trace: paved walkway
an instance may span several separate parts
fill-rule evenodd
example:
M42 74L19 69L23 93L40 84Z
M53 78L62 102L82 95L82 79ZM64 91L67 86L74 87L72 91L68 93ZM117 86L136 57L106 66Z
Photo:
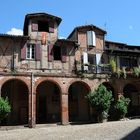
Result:
M58 125L60 126L53 125L51 126L39 125L34 129L24 128L20 128L12 130L1 130L0 133L0 140L140 140L140 119L136 119L134 120L124 121L110 122L98 124L77 125L70 125L64 126Z

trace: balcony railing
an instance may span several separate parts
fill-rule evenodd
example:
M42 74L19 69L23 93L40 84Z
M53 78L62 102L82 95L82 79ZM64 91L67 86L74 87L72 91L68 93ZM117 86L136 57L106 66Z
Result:
M91 73L96 74L108 74L112 72L111 66L106 64L105 66L105 64L99 65L84 65L78 64L76 65L77 71L80 71L84 73L93 74Z

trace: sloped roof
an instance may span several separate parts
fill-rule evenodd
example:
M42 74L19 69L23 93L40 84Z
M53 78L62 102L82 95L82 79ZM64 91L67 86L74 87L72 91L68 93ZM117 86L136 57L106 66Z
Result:
M27 38L28 40L29 36L17 35L4 34L0 33L0 37L13 38Z
M88 28L92 30L92 29L96 29L101 31L102 33L103 31L103 35L104 34L108 33L104 30L92 24L88 25L84 25L75 27L73 31L72 31L68 37L69 39L71 37L73 33L77 30L83 29L87 29Z

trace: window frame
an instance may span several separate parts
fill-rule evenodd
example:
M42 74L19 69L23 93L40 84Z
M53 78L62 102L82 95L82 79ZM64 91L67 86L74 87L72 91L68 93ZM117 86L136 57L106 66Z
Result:
M27 44L26 53L26 59L29 60L35 60L35 44ZM28 58L28 54L29 52L29 56ZM34 52L33 53L33 51L34 51Z

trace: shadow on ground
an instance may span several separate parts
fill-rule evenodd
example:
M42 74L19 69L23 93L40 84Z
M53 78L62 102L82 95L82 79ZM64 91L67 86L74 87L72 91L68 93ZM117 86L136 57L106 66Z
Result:
M140 140L140 127L138 127L138 128L131 132L127 135L120 140Z

